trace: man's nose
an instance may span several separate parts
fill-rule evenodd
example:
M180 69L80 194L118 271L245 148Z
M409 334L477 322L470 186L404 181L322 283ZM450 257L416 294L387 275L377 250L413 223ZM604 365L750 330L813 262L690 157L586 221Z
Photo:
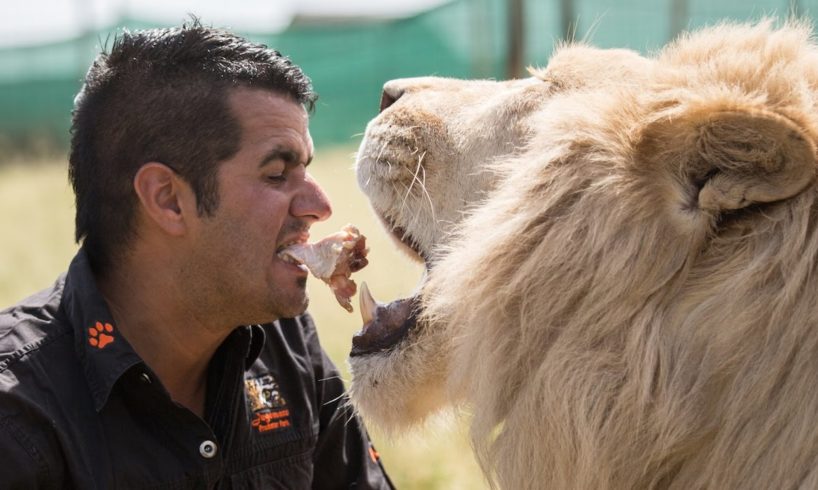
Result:
M292 214L297 217L311 220L312 222L326 220L331 216L332 210L330 202L328 197L318 183L313 178L310 174L306 174L303 187L292 202Z

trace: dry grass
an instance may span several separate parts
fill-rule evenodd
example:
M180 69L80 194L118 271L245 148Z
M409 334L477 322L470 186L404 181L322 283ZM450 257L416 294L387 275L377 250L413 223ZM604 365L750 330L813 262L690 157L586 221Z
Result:
M0 167L0 229L5 230L0 248L0 308L13 303L33 292L48 286L67 265L76 250L73 240L73 197L66 178L65 165L59 162L30 162ZM410 294L421 274L421 268L396 251L372 215L364 198L357 189L352 169L353 149L318 149L311 172L327 191L334 205L334 215L330 220L313 227L313 236L318 237L335 231L348 222L355 223L368 238L371 262L369 267L357 275L357 281L366 280L376 297L386 301ZM443 424L396 440L387 440L375 431L372 436L394 483L401 489L476 489L487 488L469 450L463 427L459 425L447 428ZM311 298L311 311L317 322L324 347L346 377L348 373L345 361L353 333L361 327L357 314L349 314L340 307L324 285L312 280L308 288Z

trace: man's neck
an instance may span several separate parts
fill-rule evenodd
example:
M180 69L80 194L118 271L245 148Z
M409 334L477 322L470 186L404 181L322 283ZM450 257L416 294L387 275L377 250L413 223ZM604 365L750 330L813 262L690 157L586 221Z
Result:
M230 332L227 328L218 328L212 323L207 323L207 315L191 306L190 300L172 276L173 267L168 264L153 264L136 267L124 266L98 279L99 287L110 309L118 329L137 353L156 374L173 399L203 418L207 383L207 367L216 350Z

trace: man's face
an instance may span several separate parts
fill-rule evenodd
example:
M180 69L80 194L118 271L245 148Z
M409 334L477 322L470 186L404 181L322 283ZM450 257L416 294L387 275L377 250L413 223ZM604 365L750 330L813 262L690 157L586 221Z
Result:
M291 317L304 312L308 302L305 290L307 272L278 258L276 253L288 244L307 241L309 226L330 216L331 208L327 197L305 169L313 156L313 145L308 129L308 116L303 106L284 95L260 89L239 88L230 92L229 105L241 128L240 149L231 159L220 163L218 178L219 203L214 215L197 217L193 225L193 249L187 262L191 286L196 289L206 311L236 319L239 324L262 323L281 317Z

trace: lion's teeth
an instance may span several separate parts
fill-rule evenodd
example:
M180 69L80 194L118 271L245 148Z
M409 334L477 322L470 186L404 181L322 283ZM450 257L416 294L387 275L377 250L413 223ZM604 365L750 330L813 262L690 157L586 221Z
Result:
M359 296L359 300L360 310L364 326L373 321L377 307L377 303L371 294L365 281L361 285Z

